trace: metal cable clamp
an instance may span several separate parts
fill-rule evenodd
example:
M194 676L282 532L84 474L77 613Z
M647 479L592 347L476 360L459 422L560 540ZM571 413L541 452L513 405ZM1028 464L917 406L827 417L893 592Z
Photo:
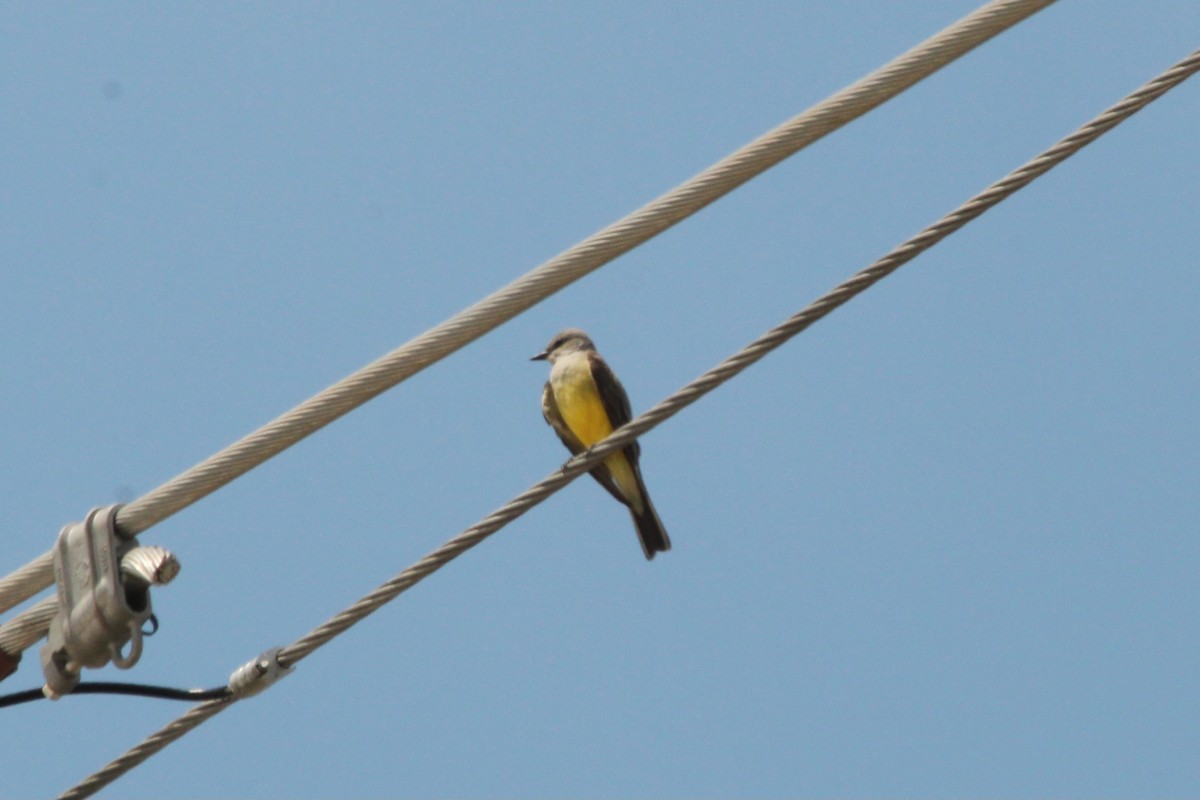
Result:
M53 700L71 691L77 684L83 667L100 668L111 662L120 669L130 669L141 657L145 624L155 625L150 599L149 585L168 582L178 571L178 562L165 549L138 547L135 539L122 537L116 532L115 520L120 504L92 510L83 521L69 524L61 530L54 548L54 570L59 608L40 653L45 681L43 692Z

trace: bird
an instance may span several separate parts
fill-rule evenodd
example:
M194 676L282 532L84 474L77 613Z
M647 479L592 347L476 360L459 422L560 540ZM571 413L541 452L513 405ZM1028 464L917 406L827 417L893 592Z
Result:
M543 351L532 357L533 361L548 361L552 367L542 394L542 410L544 418L572 454L577 454L603 439L632 418L631 407L625 389L597 350L591 338L580 328L568 328L557 333ZM639 466L640 446L636 440L609 455L589 472L603 488L629 509L645 556L648 560L671 548L671 542L646 489Z

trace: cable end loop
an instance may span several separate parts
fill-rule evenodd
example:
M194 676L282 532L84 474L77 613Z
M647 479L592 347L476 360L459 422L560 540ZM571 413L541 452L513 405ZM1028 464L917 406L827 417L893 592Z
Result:
M127 584L131 582L142 587L167 585L179 574L180 564L176 557L164 548L153 546L137 546L125 553L120 559L120 575Z
M278 659L283 647L276 647L266 651L256 658L240 667L231 675L228 684L229 691L234 698L239 700L254 696L268 688L282 677L294 671L294 667L285 667Z

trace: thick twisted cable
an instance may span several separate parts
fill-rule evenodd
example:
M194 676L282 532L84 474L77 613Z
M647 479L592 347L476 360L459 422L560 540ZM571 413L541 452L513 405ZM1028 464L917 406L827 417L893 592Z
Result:
M0 614L8 610L44 589L53 582L53 553L50 551L34 559L22 567L0 580Z
M447 542L334 617L279 652L279 662L285 666L292 666L327 642L557 491L615 450L621 448L753 364L786 341L1044 173L1200 70L1200 49L1046 151L980 193L776 327L592 447L567 461L564 467ZM181 725L195 727L230 704L226 701L210 701L185 714L66 793L62 798L82 798L90 795L182 735Z
M32 646L45 636L52 620L58 611L57 596L52 596L37 603L0 627L0 650L11 656L15 656Z
M455 351L556 292L696 212L801 149L888 100L1009 27L1051 4L1055 0L993 0L875 71L738 150L681 185L593 235L482 300L341 381L140 498L120 508L116 526L125 535L134 536L212 492L372 398ZM0 613L52 584L50 557L44 555L0 582Z

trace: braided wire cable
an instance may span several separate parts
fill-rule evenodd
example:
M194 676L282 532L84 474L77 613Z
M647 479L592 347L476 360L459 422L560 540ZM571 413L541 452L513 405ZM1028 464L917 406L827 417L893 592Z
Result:
M1049 170L1200 69L1200 50L1001 180L992 185L766 333L588 449L569 459L563 467L453 538L322 625L280 651L280 661L291 666L416 583L512 521L618 450L749 367L821 318L888 275L913 258Z
M1200 70L1199 49L1050 148L990 186L774 328L590 448L569 459L562 468L451 539L326 622L279 651L279 662L290 667L394 598L515 519L615 451L667 419L739 373L811 325L1046 172ZM188 712L63 795L63 798L85 798L184 734L180 726L196 727L233 701L210 701Z
M231 698L206 701L196 705L88 778L60 795L60 800L76 800L90 796L167 746L232 704L235 700Z
M0 614L32 596L53 582L53 552L46 552L0 580Z
M57 596L51 596L37 603L0 627L0 652L13 656L23 652L45 636L51 622L58 612L58 603Z
M849 86L756 139L655 200L587 238L494 293L368 365L138 499L121 507L116 520L119 532L127 536L136 535L200 499L369 400L457 350L559 290L655 236L803 148L890 99L987 40L1051 4L1055 0L993 0ZM52 584L52 561L47 554L0 581L0 613Z

